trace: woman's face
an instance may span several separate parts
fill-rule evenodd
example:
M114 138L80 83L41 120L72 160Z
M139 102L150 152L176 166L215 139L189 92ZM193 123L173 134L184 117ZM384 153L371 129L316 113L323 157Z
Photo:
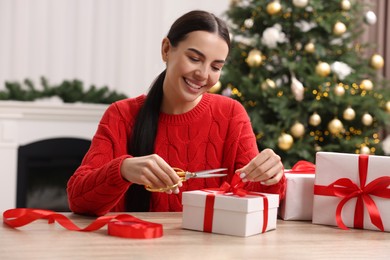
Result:
M162 55L163 59L166 63L166 76L163 87L164 93L162 108L163 112L171 114L178 114L187 112L193 108L201 99L202 94L206 92L218 82L221 72L229 50L227 43L216 33L211 33L203 31L195 31L188 34L186 38L175 47L172 46L167 38L164 39L162 45Z

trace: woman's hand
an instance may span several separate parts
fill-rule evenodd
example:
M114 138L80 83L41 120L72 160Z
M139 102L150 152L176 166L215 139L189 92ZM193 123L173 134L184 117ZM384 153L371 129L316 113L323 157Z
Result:
M172 193L179 194L179 189L182 185L181 180L174 170L159 156L155 154L150 155L139 157L128 158L123 161L120 169L122 174L123 178L130 182L155 188L164 188L172 186L178 184L173 190L169 190L165 193L171 194Z
M265 149L261 152L254 158L245 166L240 169L238 169L235 171L241 173L240 176L244 182L249 181L256 182L260 182L265 185L273 185L279 182L279 181L283 176L284 172L284 168L280 157L271 149Z

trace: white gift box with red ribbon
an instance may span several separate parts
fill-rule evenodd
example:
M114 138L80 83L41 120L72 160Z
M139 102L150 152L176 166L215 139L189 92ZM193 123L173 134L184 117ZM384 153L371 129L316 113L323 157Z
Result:
M390 231L390 157L386 156L364 155L340 153L322 152L316 153L316 170L314 188L313 213L312 223L338 226L343 229L348 229L347 227L373 230Z
M280 218L284 220L312 220L313 200L313 196L314 182L315 174L298 174L286 173L286 189L285 198L280 202L279 213Z
M275 194L259 193L250 192L250 195L240 196L234 195L231 193L218 194L217 192L202 191L199 190L195 191L182 192L183 216L182 228L188 229L243 237L250 236L265 232L271 230L276 229L277 212L279 201L279 195Z

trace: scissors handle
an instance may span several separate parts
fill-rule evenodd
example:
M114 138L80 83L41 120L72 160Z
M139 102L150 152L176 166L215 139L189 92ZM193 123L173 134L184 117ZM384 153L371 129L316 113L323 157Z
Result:
M162 188L156 188L149 186L145 186L145 189L151 192L165 192L173 189L177 187L178 187L178 183L176 184ZM181 181L186 181L186 171L183 170L179 168L175 167L173 167L173 169L179 177L180 177Z

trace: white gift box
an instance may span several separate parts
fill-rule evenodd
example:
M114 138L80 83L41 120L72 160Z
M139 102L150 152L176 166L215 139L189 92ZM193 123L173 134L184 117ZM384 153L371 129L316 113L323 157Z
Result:
M284 220L312 220L313 200L313 196L314 182L315 174L300 173L294 174L290 173L286 173L286 189L285 198L280 202L279 213L280 218Z
M338 181L334 187L345 190L345 184L340 185L340 179L344 178L344 182L348 178L353 184L349 184L349 187L356 185L353 189L359 189L360 185L360 176L362 171L365 172L366 180L364 187L368 187L372 185L372 181L377 180L381 177L390 178L390 157L386 156L376 156L372 155L368 156L368 165L367 170L359 170L359 161L363 161L364 155L340 153L322 152L316 153L316 168L313 207L313 218L312 222L316 224L337 225L336 214L337 207L341 208L341 219L345 226L353 228L355 219L359 219L355 213L357 197L363 193L355 192L356 196L352 196L351 198L339 197L328 193L329 185ZM385 231L390 231L390 199L370 194L379 190L389 193L389 187L380 187L370 191L366 191L365 196L373 200L379 212ZM363 201L363 226L359 228L374 230L380 230L371 221L367 205ZM361 190L365 190L365 188L360 188ZM350 195L352 191L348 191Z
M264 221L264 214L266 214L266 226L265 231L276 229L277 212L279 201L279 194L258 193L266 196L268 203L268 209L264 209L264 198L259 196L249 195L242 197L230 194L215 194L212 218L212 233L216 233L244 237L262 233ZM201 231L208 231L204 229L206 201L206 196L212 193L203 191L195 191L182 192L183 216L182 228Z

